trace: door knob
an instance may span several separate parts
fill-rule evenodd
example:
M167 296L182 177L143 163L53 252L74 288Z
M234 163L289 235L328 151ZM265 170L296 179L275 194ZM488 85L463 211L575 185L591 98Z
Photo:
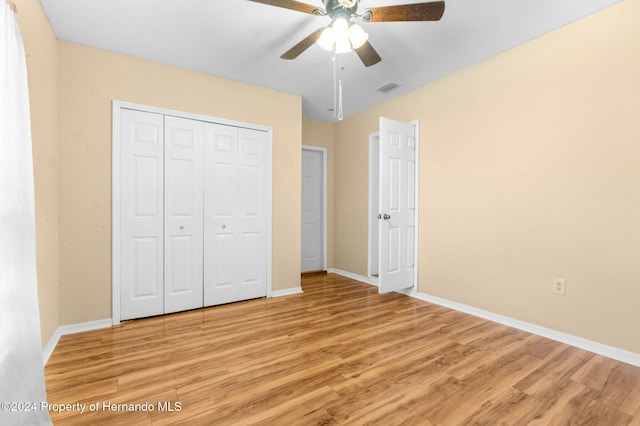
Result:
M390 219L391 216L387 214L384 214L383 219L386 220Z
M377 218L380 219L382 219L382 215L381 214L377 214Z
M179 225L179 230L183 230L184 228L185 227L181 225L180 227Z

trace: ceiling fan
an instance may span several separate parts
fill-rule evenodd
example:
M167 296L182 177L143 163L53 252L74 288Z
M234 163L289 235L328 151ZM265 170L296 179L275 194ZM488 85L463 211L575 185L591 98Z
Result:
M324 49L336 53L346 53L354 49L365 66L369 67L381 61L381 57L368 41L368 34L358 25L351 20L355 19L365 22L395 22L418 21L437 21L441 19L445 9L445 1L440 1L369 8L358 14L359 0L323 0L324 9L293 0L248 0L255 2L279 7L319 16L327 16L331 18L331 24L327 27L318 29L302 40L282 55L281 58L291 60L296 58L316 42Z

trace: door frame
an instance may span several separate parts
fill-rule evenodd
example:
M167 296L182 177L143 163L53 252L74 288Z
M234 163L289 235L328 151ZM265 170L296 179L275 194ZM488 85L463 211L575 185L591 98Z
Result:
M206 122L262 131L266 132L267 151L267 184L268 190L266 196L266 218L268 225L266 231L267 262L266 269L266 297L272 297L272 204L273 182L272 178L273 132L272 127L186 112L117 100L113 100L112 105L112 207L111 211L112 221L111 239L112 269L111 283L112 287L112 325L119 325L121 312L120 305L120 274L121 270L120 259L120 233L121 229L120 214L120 181L121 177L120 160L121 151L120 128L120 118L121 110L127 109L172 116Z
M379 242L378 219L373 219L377 213L378 207L374 201L379 186L379 132L374 132L369 135L368 172L368 252L367 277L377 285L378 277L374 275L373 265L378 263L378 250L374 249L373 245L374 235L378 235L378 248ZM378 176L378 182L375 182L373 170ZM373 156L376 151L378 152L378 156Z
M378 187L373 180L372 170L378 170L378 178L379 176L379 161L375 161L372 153L374 149L379 150L379 132L374 132L369 135L369 152L368 159L369 165L368 180L369 184L368 191L368 236L367 277L378 286L378 277L372 276L372 263L373 256L378 256L379 249L375 250L372 246L372 237L379 224L379 219L374 219L374 215L378 213L378 206L373 205L373 193ZM407 123L414 124L416 145L415 156L416 160L415 165L415 198L416 202L415 219L414 258L414 274L412 291L417 291L418 287L419 252L419 189L420 149L420 142L419 137L420 133L419 120L416 119Z
M327 157L328 151L326 147L321 147L302 144L301 151L306 150L320 152L322 156L322 167L323 175L322 179L323 201L322 212L323 234L323 245L322 249L323 257L323 270L328 271L327 248L328 244L327 219L327 209L328 191L327 162Z

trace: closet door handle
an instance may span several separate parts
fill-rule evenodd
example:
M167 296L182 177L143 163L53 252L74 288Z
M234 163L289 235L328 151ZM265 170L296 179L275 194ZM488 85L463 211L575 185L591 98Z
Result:
M184 228L185 227L181 225L180 227L179 225L179 230L183 230Z

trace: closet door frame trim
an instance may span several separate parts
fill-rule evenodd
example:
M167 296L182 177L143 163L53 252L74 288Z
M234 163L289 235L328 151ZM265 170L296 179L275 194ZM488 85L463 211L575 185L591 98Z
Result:
M120 275L121 271L120 256L120 235L121 229L120 214L121 210L120 197L121 172L120 167L121 146L120 135L120 114L122 109L126 109L159 114L200 121L262 131L267 133L267 183L268 187L266 205L267 222L266 239L267 252L266 267L267 271L266 284L266 297L272 297L272 164L273 128L265 126L214 117L117 100L113 100L112 109L112 240L112 325L120 324L121 309L120 304Z

